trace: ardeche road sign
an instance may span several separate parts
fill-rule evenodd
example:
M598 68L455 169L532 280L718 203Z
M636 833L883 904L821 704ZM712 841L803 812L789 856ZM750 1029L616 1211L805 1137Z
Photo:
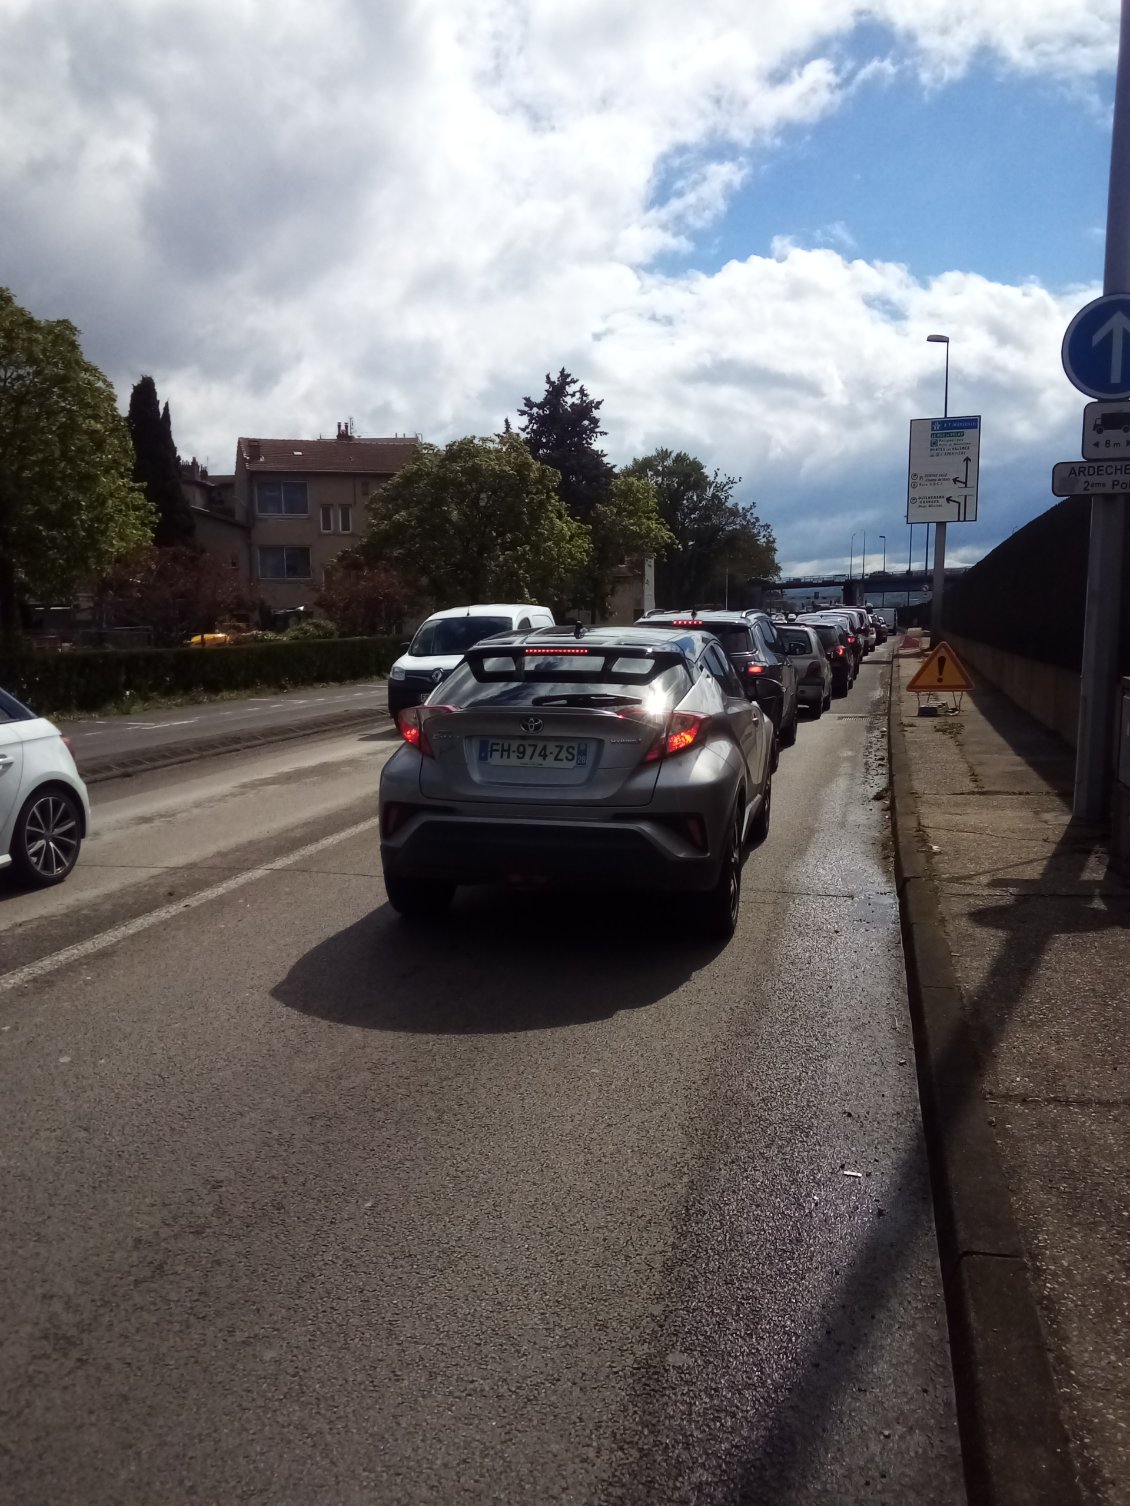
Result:
M1097 399L1130 396L1130 323L1130 294L1111 294L1092 301L1077 313L1068 326L1062 342L1061 357L1067 378L1081 391Z
M1130 493L1130 459L1113 459L1098 461L1071 461L1058 463L1053 468L1051 489L1054 496L1061 497L1098 493Z
M972 522L977 520L980 416L912 420L910 424L907 523Z

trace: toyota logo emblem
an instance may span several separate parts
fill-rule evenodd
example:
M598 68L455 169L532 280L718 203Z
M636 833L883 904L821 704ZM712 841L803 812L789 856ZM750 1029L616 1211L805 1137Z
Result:
M521 730L528 733L537 733L543 730L543 720L535 716L530 716L523 719L521 723Z
M438 684L444 679L444 673L442 669L438 668L432 672L431 678L434 684Z

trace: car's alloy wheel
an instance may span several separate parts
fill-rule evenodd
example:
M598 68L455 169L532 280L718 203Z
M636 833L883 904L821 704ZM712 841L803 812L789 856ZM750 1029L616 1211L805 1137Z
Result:
M735 932L740 909L744 815L744 807L739 804L730 826L727 842L717 881L712 889L699 896L701 929L704 936L714 940L728 941Z
M28 883L42 888L62 882L74 868L81 845L81 813L77 800L66 791L48 790L32 796L24 806L16 823L11 856L17 875Z

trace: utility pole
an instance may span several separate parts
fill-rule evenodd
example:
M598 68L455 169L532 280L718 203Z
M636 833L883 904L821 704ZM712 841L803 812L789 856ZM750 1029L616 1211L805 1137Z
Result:
M1081 820L1100 821L1108 814L1111 797L1115 703L1121 609L1125 501L1115 494L1094 494L1092 501L1073 814ZM1130 293L1130 0L1122 0L1119 50L1113 118L1104 271L1103 295Z
M931 607L931 640L934 645L941 641L942 627L942 610L944 586L944 573L946 542L946 521L938 520L934 527L934 564ZM948 418L948 385L950 344L949 337L944 335L929 335L926 340L931 343L943 343L945 347L945 368L943 418Z

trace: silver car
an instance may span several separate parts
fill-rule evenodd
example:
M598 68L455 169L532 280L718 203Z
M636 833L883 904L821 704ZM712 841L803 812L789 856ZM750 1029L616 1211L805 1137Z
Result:
M831 704L832 690L832 671L824 646L813 627L793 621L777 629L784 651L796 671L798 704L808 707L814 718L819 718Z
M423 705L402 711L398 722L405 744L384 764L380 786L381 859L389 903L406 918L429 918L450 903L456 885L498 881L557 880L604 883L689 893L699 930L719 939L732 935L738 916L742 867L747 844L764 839L770 821L772 723L746 695L718 641L707 632L641 625L633 628L552 629L499 635L468 649L463 662Z

